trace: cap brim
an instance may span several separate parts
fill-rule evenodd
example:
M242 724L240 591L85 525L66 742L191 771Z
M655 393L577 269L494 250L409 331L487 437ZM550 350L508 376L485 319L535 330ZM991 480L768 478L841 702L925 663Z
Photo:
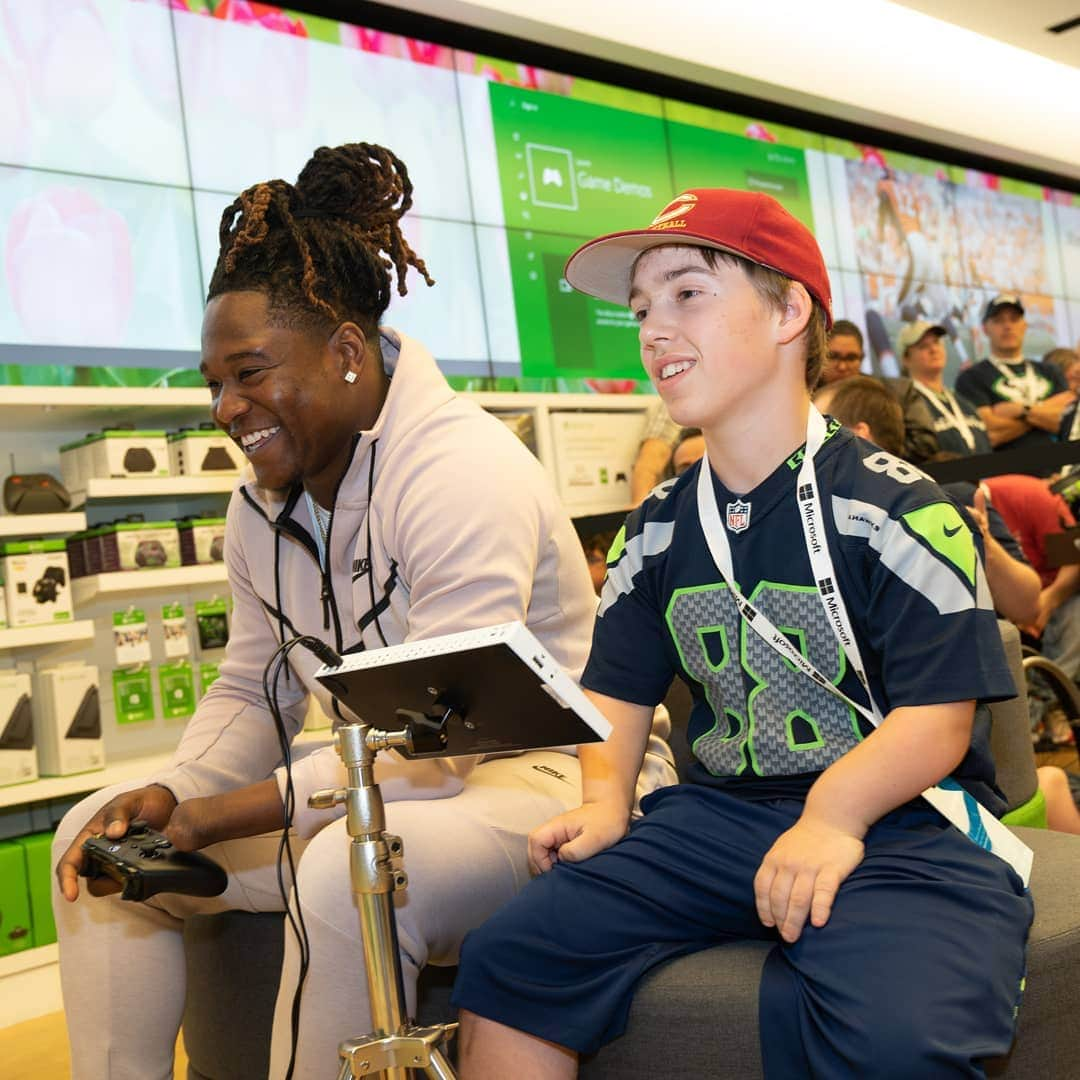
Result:
M704 247L746 257L703 236L681 230L677 232L659 232L655 230L634 230L603 236L584 245L571 255L564 270L564 275L569 284L578 291L620 306L626 306L629 300L632 268L637 258L644 252L656 247L673 245Z

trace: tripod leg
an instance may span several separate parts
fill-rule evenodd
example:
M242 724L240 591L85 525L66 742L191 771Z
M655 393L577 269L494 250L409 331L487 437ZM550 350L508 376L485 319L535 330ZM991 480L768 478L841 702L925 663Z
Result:
M426 1075L434 1080L455 1080L455 1073L441 1051L433 1048L431 1051L429 1064L425 1068Z

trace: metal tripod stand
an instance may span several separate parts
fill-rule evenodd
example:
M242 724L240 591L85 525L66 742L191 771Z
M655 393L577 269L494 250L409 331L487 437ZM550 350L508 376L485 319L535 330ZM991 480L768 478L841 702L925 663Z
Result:
M420 1070L436 1080L454 1080L455 1075L442 1049L456 1030L456 1022L418 1028L407 1015L392 893L407 886L407 876L401 865L403 853L402 838L386 834L384 806L379 786L374 779L374 760L378 751L400 747L408 752L432 752L446 745L445 725L455 712L449 707L424 714L398 710L398 715L406 725L400 732L386 732L362 723L341 725L334 740L348 774L347 787L317 792L309 798L309 807L326 808L345 803L347 814L347 830L350 836L350 878L360 913L364 956L373 1030L362 1037L347 1039L338 1046L342 1062L337 1080L354 1080L379 1073L388 1080L406 1080L410 1069Z

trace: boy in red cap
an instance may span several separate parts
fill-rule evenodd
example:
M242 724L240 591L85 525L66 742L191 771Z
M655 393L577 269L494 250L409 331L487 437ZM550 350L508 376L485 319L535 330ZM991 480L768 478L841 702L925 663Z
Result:
M642 362L677 424L702 428L707 456L679 478L662 484L628 518L612 547L583 685L615 729L605 745L581 748L583 804L532 833L529 856L540 876L465 942L454 1001L462 1010L461 1074L469 1080L574 1076L578 1058L621 1034L636 983L653 965L734 938L775 942L763 971L759 1009L766 1077L979 1076L982 1060L1008 1051L1033 907L1025 887L1031 856L994 818L1004 809L985 747L972 739L975 702L1014 696L975 538L953 503L923 473L822 417L810 403L831 319L829 280L813 235L769 196L705 188L678 195L646 228L594 239L570 257L565 277L585 293L629 305L639 323ZM687 682L694 701L687 732L695 759L683 784L653 792L631 822L635 778L653 710L676 676Z

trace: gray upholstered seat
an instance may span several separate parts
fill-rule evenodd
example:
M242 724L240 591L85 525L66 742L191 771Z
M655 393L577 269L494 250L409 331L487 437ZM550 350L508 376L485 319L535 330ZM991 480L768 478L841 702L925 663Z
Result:
M647 975L636 993L626 1034L581 1067L584 1080L621 1080L633 1077L709 1077L713 1080L748 1080L761 1075L756 993L768 944L744 943L722 946L672 961ZM184 1020L185 1040L191 1063L190 1080L244 1080L265 1075L271 1022L284 933L282 916L234 913L190 919L185 934L189 971L188 1002ZM1009 1059L989 1064L990 1075L1016 1080L1039 1080L1080 1075L1080 1043L1074 1025L1076 987L1080 961L1080 837L1023 828L1016 832L1036 851L1032 885L1036 914L1029 942L1027 986L1014 1047ZM1019 699L993 706L993 749L1000 783L1012 808L1024 804L1034 793L1037 785L1025 700ZM447 1018L453 970L428 968L421 981L421 1019ZM1002 623L1003 637L1018 686L1024 686L1018 634L1011 625ZM676 694L669 702L674 722L684 722L689 700Z

